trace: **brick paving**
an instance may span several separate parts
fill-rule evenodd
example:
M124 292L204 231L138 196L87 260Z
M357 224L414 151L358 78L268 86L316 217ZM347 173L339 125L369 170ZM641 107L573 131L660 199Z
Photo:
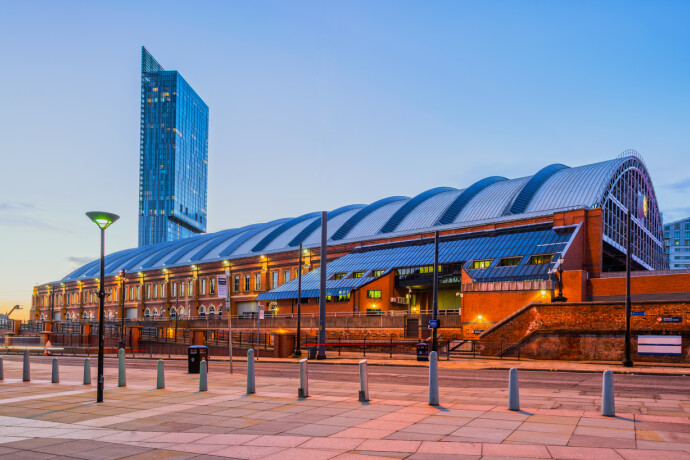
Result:
M371 402L357 402L357 384L311 380L309 399L297 399L297 379L257 376L257 394L245 395L245 374L209 373L209 392L198 393L198 376L167 370L165 390L155 390L155 362L151 361L151 369L128 369L127 387L117 388L116 369L106 368L105 403L95 404L95 385L81 385L82 369L77 366L62 366L60 384L50 384L50 365L32 362L32 382L21 382L21 362L5 360L5 380L0 382L0 459L177 459L252 458L291 459L347 459L384 458L432 459L551 458L576 459L690 459L690 395L659 394L657 398L616 398L617 418L602 417L599 412L600 395L571 390L521 389L521 412L506 410L507 390L473 388L441 388L441 407L430 407L426 402L427 388L405 384L404 379L386 384L370 385Z

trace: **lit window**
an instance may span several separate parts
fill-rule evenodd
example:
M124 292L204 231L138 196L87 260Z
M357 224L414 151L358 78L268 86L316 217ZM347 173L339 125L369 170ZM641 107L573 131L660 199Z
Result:
M489 267L492 262L492 260L488 259L486 260L479 260L473 261L472 266L473 269L485 269Z
M374 270L373 273L373 277L378 277L383 275L384 271L385 270Z
M283 283L286 283L290 281L291 277L291 273L289 269L285 269L283 273Z
M545 264L551 262L553 255L552 254L549 254L545 255L535 255L530 257L530 264L535 265L541 264Z
M360 272L362 271L358 272L354 272L353 274L353 278L361 278L364 274L364 272Z
M256 273L255 276L255 291L260 291L261 289L261 275L260 273Z
M367 290L367 298L376 299L380 299L382 295L382 291L380 290Z
M346 275L346 273L337 273L335 274L334 275L334 280L338 280L343 279Z

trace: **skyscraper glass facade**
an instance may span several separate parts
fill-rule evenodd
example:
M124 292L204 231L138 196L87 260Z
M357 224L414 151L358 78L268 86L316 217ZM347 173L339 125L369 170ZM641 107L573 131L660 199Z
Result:
M666 252L669 259L669 267L672 269L690 269L690 217L670 223L664 225L664 236L666 248Z
M208 107L177 71L167 71L142 47L139 211L139 246L175 240L206 232L207 218L208 127Z

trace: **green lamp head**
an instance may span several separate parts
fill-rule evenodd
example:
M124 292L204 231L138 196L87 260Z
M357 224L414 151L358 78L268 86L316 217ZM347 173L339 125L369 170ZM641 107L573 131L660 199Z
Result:
M118 215L112 213L96 211L91 212L87 212L86 215L103 230L107 228L113 223L119 219Z

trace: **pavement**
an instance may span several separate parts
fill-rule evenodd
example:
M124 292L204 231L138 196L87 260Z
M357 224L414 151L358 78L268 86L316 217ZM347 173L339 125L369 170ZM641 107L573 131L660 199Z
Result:
M198 392L198 376L168 369L165 390L156 390L155 362L150 369L127 368L127 387L117 388L117 368L105 367L105 403L95 404L96 362L92 360L92 385L82 385L82 369L78 366L61 366L60 384L50 384L50 363L32 362L32 382L22 382L21 357L4 357L4 380L0 381L0 459L157 459L170 458L219 459L223 458L326 459L407 458L411 459L548 458L579 459L690 459L690 394L659 394L654 397L616 397L616 417L600 416L600 394L569 389L523 388L520 393L521 411L507 411L507 389L440 388L440 407L427 405L427 387L406 384L403 378L386 384L370 384L371 401L363 404L357 400L359 387L356 383L310 380L308 399L297 398L298 379L257 375L255 395L246 395L246 374L211 371L208 376L208 392Z
M611 370L615 373L622 374L653 375L667 375L690 376L690 363L636 362L632 368L624 367L621 362L593 361L536 360L528 359L481 357L460 357L454 356L449 359L444 355L439 355L439 369L462 369L479 370L483 369L500 370L507 370L513 368L526 371L553 371L602 373L606 370ZM369 365L394 366L428 367L428 362L418 361L415 355L395 355L391 358L388 353L369 353L365 354L349 352L328 352L326 360L318 360L319 364L344 365L357 365L361 359L366 359ZM261 351L260 362L283 363L299 363L299 358L275 358L271 356L272 351ZM139 358L167 359L169 355L152 355L144 353L135 355ZM228 361L227 356L211 356L211 361ZM246 356L234 356L233 360L240 362L246 362ZM187 356L179 356L171 355L172 359L186 360ZM306 351L301 358L306 358Z

